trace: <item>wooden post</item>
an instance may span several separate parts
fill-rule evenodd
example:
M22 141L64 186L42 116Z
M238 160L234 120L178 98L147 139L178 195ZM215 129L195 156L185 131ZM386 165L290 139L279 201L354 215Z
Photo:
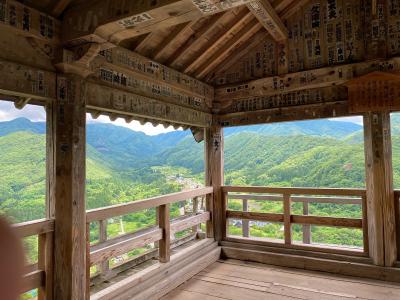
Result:
M85 228L86 224L85 203L85 147L86 139L85 82L79 78L68 75L57 75L57 98L54 109L55 147L56 168L55 187L55 238L54 253L54 298L58 300L86 299L86 233Z
M54 183L55 177L55 125L54 104L51 102L46 104L46 180L46 218L50 219L54 218L55 210L55 187ZM39 235L38 248L39 253L38 262L38 268L45 271L45 285L44 289L39 289L38 298L40 300L49 300L53 299L53 276L54 270L53 266L54 260L54 232Z
M107 241L107 224L108 224L107 220L100 220L99 223L99 243L101 243ZM109 261L107 260L103 262L102 262L100 266L100 271L101 275L105 275L109 270Z
M207 205L212 209L212 226L215 240L220 241L224 238L224 234L226 226L223 222L225 213L224 206L224 201L221 188L224 182L224 174L223 129L218 126L213 126L205 130L205 156L206 168L205 172L206 176L206 185L214 187L213 197L208 199L208 202L213 201ZM207 235L209 238L211 234L211 224L208 224Z
M243 237L249 237L249 220L242 220L242 229ZM243 210L244 212L248 212L248 201L247 199L243 199Z
M390 112L366 113L364 119L365 143L366 171L367 201L368 224L369 252L371 257L376 265L385 266L393 266L397 259L395 209L393 183L392 156L390 121Z
M199 197L196 197L192 199L193 213L193 215L196 215L198 213ZM200 225L196 225L192 227L193 234L194 233L198 233L199 229L200 229Z
M283 206L284 204L284 237L285 243L286 245L290 245L292 242L292 238L291 219L291 195L289 194L284 194L284 198L283 196L284 201Z
M163 263L166 263L170 261L170 208L170 204L165 204L167 205L163 205L159 206L158 210L158 220L159 226L163 231L163 239L159 241L159 261Z
M311 226L308 224L304 224L302 225L303 233L303 243L306 244L311 244ZM303 204L303 215L308 216L309 214L309 203L305 201L306 202L302 202Z

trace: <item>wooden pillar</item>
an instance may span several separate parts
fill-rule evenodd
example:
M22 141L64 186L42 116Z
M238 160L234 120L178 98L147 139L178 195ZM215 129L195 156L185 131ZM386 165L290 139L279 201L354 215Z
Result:
M390 112L379 112L377 113L367 113L364 117L365 145L366 169L367 201L369 252L371 257L376 265L385 266L393 266L397 259L396 230L393 179L391 137L390 122Z
M55 219L54 272L54 300L86 299L86 232L85 195L85 146L86 140L85 82L79 78L68 75L57 75L57 98L54 108L55 145L54 149L56 174L54 183L55 187Z
M224 214L225 212L225 200L222 196L222 192L221 188L224 183L224 162L223 129L218 126L213 126L205 130L205 143L206 185L214 188L212 200L212 218L214 238L218 241L222 240L226 234L226 227Z

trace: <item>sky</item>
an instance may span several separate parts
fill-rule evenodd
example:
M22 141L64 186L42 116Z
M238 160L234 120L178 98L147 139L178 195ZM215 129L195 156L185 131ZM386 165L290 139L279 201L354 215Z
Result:
M23 110L19 110L15 108L12 102L4 101L0 101L0 122L12 120L19 117L24 117L29 119L34 122L45 121L46 114L44 108L40 106L31 105L27 105ZM142 125L137 121L133 121L129 124L125 122L125 120L120 118L113 122L106 116L101 116L95 120L87 113L87 118L88 122L93 123L112 123L115 125L126 127L131 129L135 131L139 131L143 132L148 135L155 135L168 132L174 131L174 127L165 128L161 125L155 127L151 124L147 123L148 124ZM329 119L335 121L341 121L350 122L362 125L363 123L362 117L348 117L342 118Z
M46 115L44 108L40 106L31 105L27 105L23 110L19 110L15 108L12 102L4 101L0 101L0 122L5 121L9 121L19 117L24 117L34 122L45 121ZM95 120L87 113L87 118L88 122L93 123L112 123L115 125L126 127L131 129L135 131L139 131L143 132L148 135L155 135L168 132L174 131L174 127L164 128L162 124L156 127L148 123L141 125L138 121L133 121L128 124L125 120L120 118L113 122L106 116L101 116Z

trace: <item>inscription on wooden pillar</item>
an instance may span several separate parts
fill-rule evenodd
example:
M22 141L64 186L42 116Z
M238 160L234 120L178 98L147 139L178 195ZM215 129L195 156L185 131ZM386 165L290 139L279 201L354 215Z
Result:
M54 289L54 299L86 299L86 253L85 249L86 237L84 228L86 223L85 206L85 134L86 122L85 99L85 85L84 81L72 76L57 75L57 99L54 107L55 111L54 122L56 137L55 149L56 167L55 190L55 238Z
M224 182L224 173L223 140L223 129L218 126L213 126L205 130L205 141L206 181L206 185L213 186L214 189L212 211L213 209L212 219L214 231L214 236L217 241L221 241L226 234L225 226L224 209L225 205L224 201L224 197L222 197L221 188Z

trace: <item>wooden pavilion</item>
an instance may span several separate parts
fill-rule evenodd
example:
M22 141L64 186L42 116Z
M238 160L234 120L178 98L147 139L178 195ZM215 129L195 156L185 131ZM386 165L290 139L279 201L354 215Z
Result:
M46 106L47 116L47 219L15 225L21 237L39 235L39 260L37 265L28 267L21 293L39 287L39 299L176 299L340 299L344 298L399 299L400 265L399 194L393 187L390 123L390 113L400 109L400 0L194 0L0 0L0 92L4 100L14 101L18 109L29 103ZM224 186L223 127L343 116L363 116L365 133L366 189L321 189ZM93 116L108 115L112 120L117 118L191 129L197 141L205 140L206 166L206 187L85 212L85 129L87 111ZM156 241L159 253L141 257L141 262L152 261L149 266L97 291L91 285L112 280L119 270L109 270L107 261L120 254ZM356 228L363 230L364 249L340 249L313 244L310 235L310 225ZM159 226L107 240L106 229L107 219L141 210L157 207ZM313 202L359 204L364 215L359 219L312 216L308 214L308 204ZM284 243L268 242L249 237L248 220L283 223ZM169 205L176 201L206 198L205 210L196 211L187 218L169 221ZM283 214L251 213L247 208L247 199L282 201ZM171 233L190 228L197 230L200 223L206 223L205 233L196 233L195 238L177 245L170 240ZM230 237L226 229L228 219L243 219L243 237ZM95 222L100 224L100 241L96 246L88 243L88 225ZM296 243L292 237L292 224L302 224L304 233L303 244ZM227 205L228 198L243 199L243 211L229 211ZM303 202L304 215L292 214L291 202ZM90 268L94 265L101 266L102 276L90 279Z

